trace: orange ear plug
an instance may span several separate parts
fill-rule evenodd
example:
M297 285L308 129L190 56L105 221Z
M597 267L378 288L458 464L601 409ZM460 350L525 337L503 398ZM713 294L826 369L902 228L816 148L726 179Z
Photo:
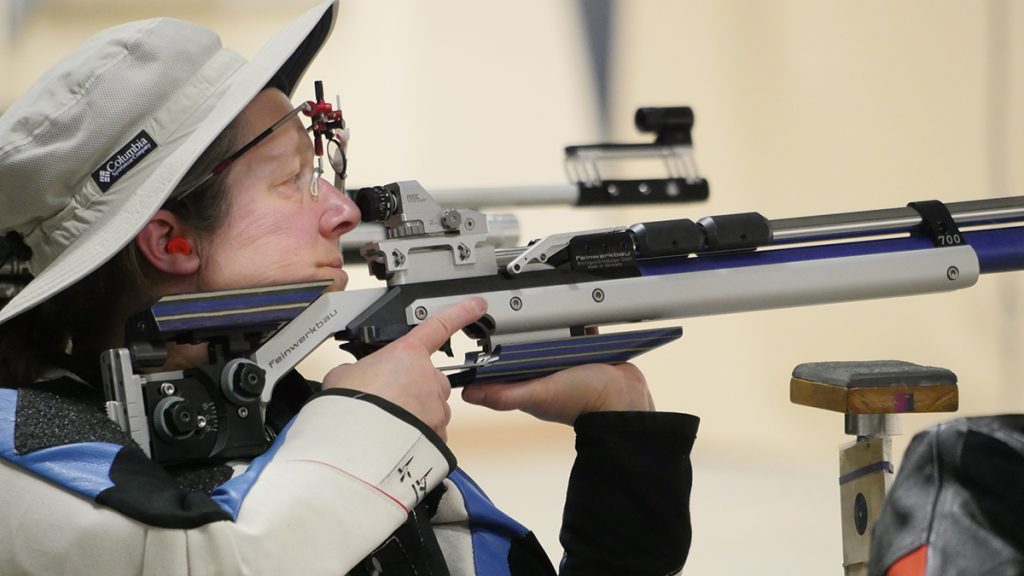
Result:
M175 236L168 241L166 251L171 254L175 254L192 255L192 248L188 240L181 236Z

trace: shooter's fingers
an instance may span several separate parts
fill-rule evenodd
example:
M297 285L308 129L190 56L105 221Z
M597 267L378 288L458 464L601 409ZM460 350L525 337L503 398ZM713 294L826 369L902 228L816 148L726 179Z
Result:
M603 411L654 411L654 405L643 374L633 364L625 363L614 365L592 364L573 367L538 379L513 383L472 384L463 389L462 396L465 401L498 410L521 410L543 420L572 424L580 414Z
M429 318L405 335L402 339L415 342L431 352L436 351L456 333L463 328L481 318L487 309L487 302L481 297L471 297L440 311Z

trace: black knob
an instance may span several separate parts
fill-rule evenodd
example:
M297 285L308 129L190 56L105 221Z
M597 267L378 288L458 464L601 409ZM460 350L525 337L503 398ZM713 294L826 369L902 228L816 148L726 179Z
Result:
M225 399L238 406L245 406L251 404L261 396L265 388L266 382L266 374L264 370L252 361L244 358L237 358L228 362L221 371L220 387Z
M650 107L638 108L634 117L635 124L638 130L645 132L658 132L667 127L679 128L688 130L694 125L694 116L692 108L683 106L684 107Z
M398 208L398 202L394 191L382 186L376 186L359 189L353 193L354 200L361 212L363 222L375 222L382 223L395 214Z
M191 403L179 396L171 396L160 401L156 408L156 428L159 434L165 441L180 440L189 436L197 429L197 415Z
M261 395L265 386L265 372L258 366L251 364L245 364L235 370L234 377L233 387L236 393L243 397L250 397L255 398Z
M634 119L637 129L642 132L653 132L657 134L656 144L692 144L691 131L694 121L694 115L691 107L646 107L637 109Z

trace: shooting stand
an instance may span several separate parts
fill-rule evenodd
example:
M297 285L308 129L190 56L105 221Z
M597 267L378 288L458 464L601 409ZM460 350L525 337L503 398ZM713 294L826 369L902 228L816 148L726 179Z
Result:
M847 576L867 575L871 532L894 476L891 454L891 436L899 433L898 413L953 412L958 408L958 392L956 375L949 370L896 361L804 363L793 370L790 389L792 403L845 413L845 433L856 437L856 441L840 446L840 490L844 569Z

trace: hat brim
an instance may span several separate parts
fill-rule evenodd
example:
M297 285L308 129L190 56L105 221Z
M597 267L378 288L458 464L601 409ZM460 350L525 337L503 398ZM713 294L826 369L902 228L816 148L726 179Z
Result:
M290 96L295 86L333 29L337 13L337 0L330 0L310 10L268 41L253 59L243 65L223 83L224 87L210 99L217 99L205 121L176 148L145 181L109 209L110 216L91 226L20 291L0 312L0 324L38 305L74 284L107 262L131 241L160 208L193 164L224 129L249 103L259 92L269 85L280 88Z

